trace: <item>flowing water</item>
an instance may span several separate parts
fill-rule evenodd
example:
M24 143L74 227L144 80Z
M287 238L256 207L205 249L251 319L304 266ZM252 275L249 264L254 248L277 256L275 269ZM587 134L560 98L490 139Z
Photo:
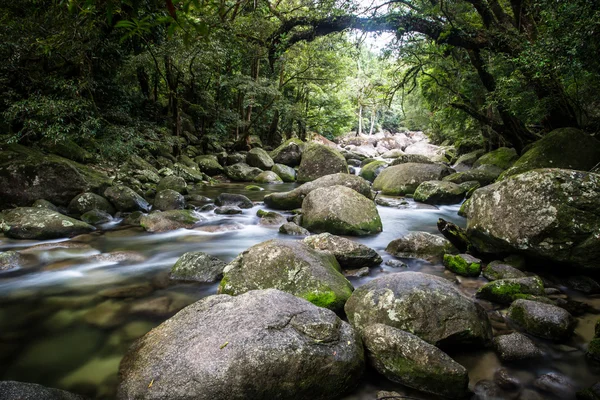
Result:
M0 236L0 251L18 250L25 256L26 264L20 269L0 273L0 379L33 382L76 392L100 399L114 399L119 361L132 342L188 304L216 292L217 284L174 283L168 280L168 272L179 256L188 251L203 251L228 261L252 245L274 238L293 240L299 239L279 234L277 228L260 226L255 211L266 206L257 205L240 215L220 216L207 212L209 220L196 229L150 234L137 227L125 227L118 221L104 226L96 232L71 239L41 242L11 240ZM492 379L502 365L526 387L532 387L533 380L542 373L558 372L567 376L572 387L565 398L599 379L600 369L585 359L585 346L593 335L593 325L598 316L587 314L580 317L574 338L560 345L536 339L546 357L533 363L503 365L491 350L450 350L450 354L469 370L471 387L481 379ZM437 232L436 223L440 217L464 226L465 221L457 215L458 206L435 207L416 204L409 199L407 204L397 207L378 207L385 231L378 235L355 239L377 250L385 260L381 266L373 269L368 277L350 279L355 288L378 276L410 270L427 272L460 282L459 288L471 297L485 279L456 278L441 266L418 260L404 260L409 268L391 268L384 263L392 257L384 251L390 241L412 231ZM406 389L370 372L356 391L345 399L374 399L377 390L395 390L416 398L429 397ZM267 190L260 192L245 191L243 184L194 187L192 192L213 198L223 192L244 194L255 201L261 201L266 192L291 190L293 184L261 185ZM509 329L503 324L500 311L488 303L484 305L495 322L496 332ZM599 298L578 298L574 292L568 294L599 309Z

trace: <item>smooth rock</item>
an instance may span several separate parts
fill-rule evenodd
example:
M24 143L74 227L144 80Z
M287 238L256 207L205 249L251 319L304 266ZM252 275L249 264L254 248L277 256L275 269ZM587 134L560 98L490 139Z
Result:
M39 208L20 207L11 210L4 214L0 214L0 228L7 237L18 239L35 239L39 240L69 237L94 231L94 227L86 223L66 216L54 211L43 208Z
M167 176L162 178L159 182L156 188L157 193L167 189L173 190L181 194L187 194L187 184L184 179L178 176L173 175Z
M247 197L241 194L237 194L221 193L215 200L215 205L220 206L235 206L244 209L248 209L253 207L252 201Z
M465 193L464 189L457 184L451 182L441 181L427 181L420 184L415 191L413 196L414 200L423 203L436 205L437 204L455 204L459 203L464 199Z
M269 170L273 167L274 163L273 159L269 155L266 151L260 148L252 148L247 154L246 158L246 162L249 166L259 168L262 170Z
M283 182L295 182L296 178L296 172L293 168L286 165L280 164L275 164L272 169L272 172L276 174L280 177Z
M348 173L348 167L345 158L336 150L328 146L319 143L311 142L304 149L301 162L298 170L297 181L301 183L312 181L323 176L339 173Z
M542 338L559 341L564 340L571 336L574 330L575 325L575 321L571 314L562 308L553 305L522 299L518 299L513 302L509 309L509 317L528 333Z
M163 232L183 228L190 229L196 226L206 218L191 210L170 210L172 211L157 212L142 216L140 220L140 224L147 232Z
M228 177L229 178L234 181L250 182L263 171L258 168L252 167L247 164L243 163L237 163L232 165L225 167L225 172Z
M283 181L275 172L271 171L263 171L253 179L254 182L261 183L268 183L272 184L283 183Z
M451 172L449 168L443 165L437 164L427 164L406 163L398 165L392 166L385 169L379 174L373 183L373 189L380 191L384 194L389 195L401 195L414 193L418 186L422 183L428 181L439 181Z
M310 236L310 232L309 231L293 222L289 222L284 224L279 228L279 233L288 235L299 236Z
M502 261L493 261L484 268L482 272L484 277L489 280L492 281L499 279L503 279L522 278L526 276L526 274L513 266L509 265Z

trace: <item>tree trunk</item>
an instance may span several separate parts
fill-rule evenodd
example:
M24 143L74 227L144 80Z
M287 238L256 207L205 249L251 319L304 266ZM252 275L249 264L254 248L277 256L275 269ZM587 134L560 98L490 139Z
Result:
M370 130L369 135L372 135L373 133L375 122L375 120L376 110L374 106L371 110L371 119Z
M359 108L358 123L358 128L356 136L358 136L362 135L362 106L363 105L359 104Z

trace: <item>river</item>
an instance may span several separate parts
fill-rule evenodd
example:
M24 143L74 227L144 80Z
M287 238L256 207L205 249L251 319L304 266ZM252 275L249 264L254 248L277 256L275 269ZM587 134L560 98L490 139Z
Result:
M252 245L274 238L295 240L299 238L279 234L277 228L260 226L256 211L268 207L257 205L240 215L220 216L208 211L209 220L196 229L150 234L137 227L123 226L119 220L104 226L96 232L71 239L41 242L12 240L0 236L0 251L19 250L26 255L27 264L23 268L0 273L0 379L34 382L75 392L99 399L113 399L116 390L118 364L132 342L188 304L216 292L217 285L169 282L168 272L179 256L190 251L202 251L229 261ZM462 351L449 354L468 369L472 386L481 379L493 379L495 373L502 365L525 386L532 389L532 381L542 373L557 372L565 375L573 387L565 398L574 397L574 391L591 385L599 379L600 368L585 360L584 346L593 337L593 325L598 315L587 314L578 318L576 333L567 343L557 344L535 338L545 357L535 362L503 365L492 350ZM354 239L377 250L385 261L380 267L372 268L369 276L349 279L356 288L377 276L409 270L426 272L460 282L461 291L470 296L485 282L484 278L457 278L439 265L407 259L408 268L392 268L384 263L392 257L384 251L390 241L412 231L436 232L437 218L444 218L464 227L466 221L457 215L458 206L435 207L418 204L409 199L408 204L398 208L377 206L385 228L380 235ZM190 192L214 198L220 193L241 193L258 202L266 193L291 190L294 184L262 185L266 190L261 192L246 191L241 183L194 187ZM425 399L430 397L398 386L371 372L356 390L344 399L374 399L377 390L399 390L406 395ZM600 298L584 298L561 287L573 298L600 309ZM491 316L501 320L499 308L483 303ZM500 323L493 326L498 331L506 328Z

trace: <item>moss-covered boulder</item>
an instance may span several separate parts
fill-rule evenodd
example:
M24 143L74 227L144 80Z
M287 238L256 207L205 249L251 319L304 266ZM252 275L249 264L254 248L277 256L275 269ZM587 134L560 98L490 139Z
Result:
M239 255L224 269L224 276L217 292L226 294L239 295L252 290L272 288L284 291L305 299L320 307L327 308L336 311L340 311L351 294L353 287L341 273L340 267L333 255L320 252L299 241L270 240L254 246Z
M229 179L234 180L232 181L250 182L263 171L261 169L249 166L248 164L242 163L238 163L225 167L225 172Z
M171 211L155 212L142 216L140 220L140 224L147 232L163 232L183 228L190 229L196 226L206 218L191 210L169 210Z
M569 312L559 307L549 304L522 299L518 299L511 304L508 314L511 320L528 333L532 335L547 339L559 341L565 340L571 336L574 330L575 324L575 320Z
M226 165L231 165L239 163L246 163L246 154L244 153L232 153L234 154L229 154L226 159Z
M94 231L94 227L84 222L69 217L48 209L42 208L23 207L13 209L3 214L0 214L0 228L7 237L18 239L33 239L37 240L61 238L69 237Z
M349 324L339 319L334 312L321 308L295 296L276 290L261 290L234 297L223 295L207 297L189 306L144 336L131 347L120 364L118 399L135 399L258 400L284 399L289 400L335 400L359 384L364 367L364 356L361 340Z
M447 253L455 253L456 249L448 240L441 236L431 234L427 232L420 232L417 231L409 233L403 237L394 240L389 243L386 248L386 252L400 258L421 258L432 262L439 261Z
M153 205L153 209L158 210L164 211L173 210L181 210L185 208L185 200L183 196L178 192L170 189L166 189L157 193L154 200Z
M174 175L170 175L162 178L158 184L156 188L157 192L168 189L175 191L181 194L187 194L187 185L186 181L182 178Z
M199 183L207 180L207 176L197 169L181 163L175 163L173 166L173 170L175 175L183 178L186 182Z
M50 140L44 140L40 143L44 150L50 153L81 163L87 163L93 160L93 155L73 141L68 139L58 141Z
M174 280L189 281L208 283L214 282L221 279L223 275L223 271L226 265L226 263L218 258L203 252L189 252L182 255L177 261L170 271L170 278Z
M300 140L301 139L293 138L286 141L270 153L271 158L277 163L292 167L298 166L300 164L305 143Z
M122 185L112 186L106 189L103 196L108 199L115 207L119 211L126 212L141 211L146 212L150 210L150 205L146 200L129 187Z
M468 393L468 386L469 380L467 370L438 348L412 334L393 327L381 324L374 324L364 329L362 336L369 360L376 370L390 380L415 389L452 399L464 399Z
M107 212L96 209L91 210L86 212L80 216L81 221L91 225L98 225L107 223L113 221L113 217Z
M364 166L361 170L359 176L371 182L373 182L383 169L387 168L388 162L376 160L369 163Z
M500 179L502 179L531 170L542 168L559 168L585 171L589 171L600 162L600 141L594 138L580 130L573 128L561 128L550 132L537 142L524 154L515 162L513 166L503 173Z
M480 253L497 254L504 253L519 254L553 263L566 264L584 270L600 271L600 247L597 242L600 235L600 215L597 211L600 207L600 175L578 171L554 169L541 169L517 175L492 185L476 190L466 206L466 214L468 218L467 233L472 243Z
M438 164L406 163L389 167L383 170L373 182L373 189L380 191L384 194L389 195L401 195L414 193L418 186L422 183L428 181L438 181L451 173L450 169L444 165Z
M76 196L69 204L68 209L69 214L82 215L87 212L93 210L98 210L106 212L110 214L115 214L115 208L109 202L107 199L94 193L87 192Z
M256 215L259 217L259 224L269 226L279 226L286 223L287 221L286 217L276 212L262 210L258 210Z
M262 170L269 170L273 167L274 163L273 159L270 156L266 151L260 148L252 148L247 154L246 158L246 162L249 166L259 168Z
M449 270L459 275L470 277L478 277L481 272L481 260L470 255L466 254L450 255L452 254L445 254L443 258L443 265Z
M513 278L501 279L495 280L481 287L475 295L479 298L502 304L509 304L517 299L529 298L533 296L545 296L543 281L538 277L534 275L529 277Z
M474 167L478 167L482 165L490 165L495 166L501 169L505 170L509 168L519 159L519 156L514 148L501 147L488 153L481 156L473 165Z
M346 304L345 310L350 322L361 332L369 326L379 323L409 332L436 346L471 345L485 345L492 339L491 326L485 311L478 305L465 296L451 283L445 279L419 272L401 272L382 276L370 281L356 289Z
M491 261L483 270L483 276L490 281L501 279L521 278L526 276L526 274L518 269L504 262L500 261Z
M429 164L434 164L434 162L429 158L425 156L416 154L405 154L395 158L392 162L392 166L404 164L408 163Z
M307 195L302 204L302 226L312 232L321 233L328 232L334 234L360 236L382 232L382 223L375 204L372 200L345 186L338 185L327 188L318 188L312 191Z
M483 149L479 149L462 155L458 158L453 166L454 170L460 171L468 169L473 166L476 162L485 152Z
M0 148L0 185L2 193L0 197L0 209L16 206L30 206L35 200L44 199L60 206L66 206L77 195L84 192L102 193L111 184L111 180L103 173L89 167L56 155L47 155L32 149L19 145L5 145Z
M283 183L283 181L275 172L271 171L263 171L253 179L254 182L261 183L267 183L274 184Z
M310 192L318 188L325 188L338 185L342 185L354 190L366 197L371 198L371 190L369 182L360 177L343 173L337 173L319 178L311 182L306 183L295 189L289 192L273 193L265 196L264 201L266 205L272 208L283 210L292 210L302 207L303 200Z
M220 164L216 155L202 155L195 158L194 160L198 165L199 169L204 173L209 176L213 176L224 173L224 167Z
M322 234L306 237L303 242L317 250L332 253L343 269L355 269L365 267L373 267L381 264L382 259L376 251L362 244L343 237L333 235L329 233Z
M31 207L40 208L44 208L49 209L53 211L60 212L59 208L50 202L46 200L41 199L37 199L31 206Z
M395 159L401 157L405 155L404 151L400 149L394 149L384 152L381 156L383 157L381 158L390 159Z
M296 173L295 169L286 165L282 164L275 164L272 169L272 173L273 172L279 176L283 182L295 182L296 178Z
M451 182L457 184L461 184L467 182L474 181L478 182L482 186L486 186L494 182L498 177L501 174L502 170L493 166L487 165L477 168L462 172L457 172L449 175L443 178L444 181Z
M454 204L459 203L464 199L465 193L464 189L457 184L451 182L441 181L427 181L420 184L415 191L413 197L415 201L430 204Z
M309 182L321 177L332 174L349 172L346 160L343 155L336 150L328 146L314 142L306 145L298 171L297 181L301 183Z

